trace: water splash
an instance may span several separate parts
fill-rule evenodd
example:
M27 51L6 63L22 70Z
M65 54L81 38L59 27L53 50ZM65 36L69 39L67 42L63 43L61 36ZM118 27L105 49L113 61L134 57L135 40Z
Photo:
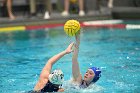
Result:
M63 85L64 89L65 89L65 93L103 93L104 89L103 87L95 84L92 85L87 88L84 89L80 88L78 84L70 82L72 81L70 79L69 81L65 81Z

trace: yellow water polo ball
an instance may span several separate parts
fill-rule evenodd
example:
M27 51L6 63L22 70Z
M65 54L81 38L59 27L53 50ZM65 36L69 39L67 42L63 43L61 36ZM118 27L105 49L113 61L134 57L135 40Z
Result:
M80 29L80 23L76 20L68 20L64 25L64 29L65 33L69 36L74 36Z

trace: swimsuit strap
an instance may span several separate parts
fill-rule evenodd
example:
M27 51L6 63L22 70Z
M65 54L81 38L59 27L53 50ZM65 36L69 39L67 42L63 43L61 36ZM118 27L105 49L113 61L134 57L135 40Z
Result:
M84 80L82 80L81 85L78 87L83 88L87 88L88 86L87 82L85 86L84 84Z
M49 81L48 82L42 90L41 88L41 93L44 92L57 92L59 89L59 85L54 84Z

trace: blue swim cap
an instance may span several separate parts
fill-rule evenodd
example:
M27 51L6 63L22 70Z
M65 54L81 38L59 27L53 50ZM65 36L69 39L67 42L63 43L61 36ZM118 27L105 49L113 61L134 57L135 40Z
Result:
M101 70L99 68L95 67L93 67L89 68L89 69L93 70L95 75L92 81L93 82L95 83L101 76Z

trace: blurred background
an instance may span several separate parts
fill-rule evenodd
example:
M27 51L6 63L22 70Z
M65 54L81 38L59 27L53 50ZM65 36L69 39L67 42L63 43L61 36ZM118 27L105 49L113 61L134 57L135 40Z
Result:
M43 19L52 19L57 18L55 19L62 18L60 19L67 18L80 18L78 19L84 18L84 20L88 20L89 17L94 20L95 19L102 19L101 17L101 16L104 17L103 19L107 18L120 19L139 19L140 17L140 0L0 0L0 24L1 24L10 20L10 22L14 20L15 21L24 19L24 21L28 20Z

